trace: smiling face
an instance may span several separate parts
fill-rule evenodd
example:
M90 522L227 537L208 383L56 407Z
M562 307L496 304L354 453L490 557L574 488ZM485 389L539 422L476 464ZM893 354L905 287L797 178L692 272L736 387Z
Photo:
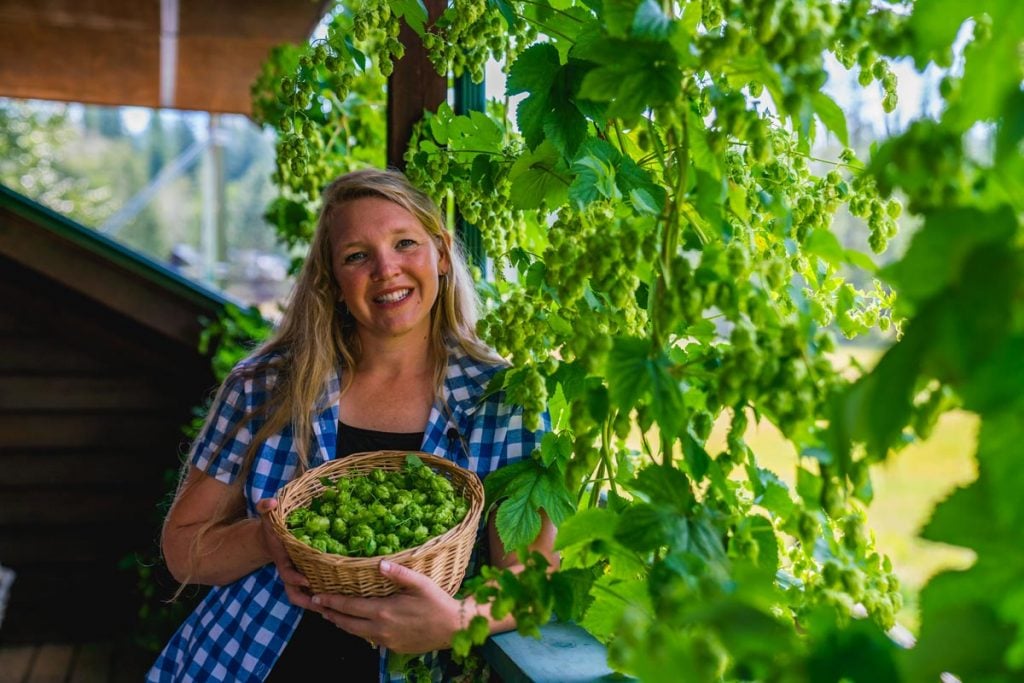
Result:
M339 287L339 299L343 301L356 321L358 333L363 338L392 339L406 336L426 340L430 331L430 313L438 295L440 275L447 272L449 263L435 241L413 214L397 204L379 197L366 197L342 203L331 212L329 226L333 273Z

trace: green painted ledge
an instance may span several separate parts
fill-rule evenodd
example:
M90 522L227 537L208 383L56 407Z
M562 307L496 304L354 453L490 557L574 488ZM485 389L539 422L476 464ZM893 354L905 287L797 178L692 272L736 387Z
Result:
M537 639L520 635L514 631L492 636L482 647L483 657L504 683L588 683L635 680L611 670L607 663L606 647L575 623L552 622L540 628L541 638Z
M0 183L0 209L6 209L54 235L97 255L148 281L173 292L196 305L213 313L219 312L225 305L232 304L245 308L243 304L200 283L183 276L157 261L67 217L5 186ZM0 230L4 226L0 220Z

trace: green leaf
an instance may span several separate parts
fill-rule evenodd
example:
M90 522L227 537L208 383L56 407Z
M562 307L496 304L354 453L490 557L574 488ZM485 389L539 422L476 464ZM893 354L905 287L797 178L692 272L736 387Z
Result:
M557 434L554 432L548 432L543 435L541 446L541 458L545 467L550 467L554 464L562 468L571 457L573 447L572 440L568 434Z
M630 202L634 208L638 213L646 213L654 215L660 215L662 209L657 200L647 188L635 188L629 191Z
M666 201L666 193L663 187L654 182L649 173L643 169L631 158L627 156L622 156L618 159L617 166L616 182L620 191L625 195L629 195L635 208L641 213L661 214ZM643 206L638 206L638 197Z
M599 197L610 199L618 199L620 195L616 183L616 164L619 159L619 153L608 142L594 138L588 138L579 151L579 155L573 163L571 171L576 175L569 189L569 198L579 208L583 208Z
M668 359L661 355L651 359L649 341L637 338L617 337L609 354L606 367L609 395L613 405L622 410L630 410L642 397L648 397L654 417L666 434L678 434L683 424L685 415L683 394L678 382L667 371Z
M689 158L696 168L705 172L711 177L715 179L721 178L721 170L719 166L717 155L712 151L708 143L706 129L703 119L691 108L687 108L686 114L688 126Z
M561 64L556 48L548 43L537 43L522 52L511 66L506 84L506 94L510 96L522 93L530 94L517 105L516 122L530 149L535 149L544 139L544 128L550 108L550 93L555 76Z
M604 0L603 5L603 19L609 35L622 38L627 36L633 26L641 0Z
M899 683L902 679L897 664L898 651L896 646L879 627L869 620L844 620L844 626L839 626L836 614L832 608L823 605L816 608L801 621L808 635L809 649L806 666L809 681L816 683L836 681L848 681L880 683Z
M639 552L647 552L668 544L669 540L665 527L666 518L664 512L656 506L645 503L634 503L621 514L615 530L615 539L626 547Z
M926 215L924 226L914 235L910 247L902 260L882 270L880 274L898 289L900 299L918 303L934 295L949 285L958 282L965 262L973 250L982 244L997 242L1003 243L1011 239L1016 230L1016 219L1010 207L1003 207L993 212L985 212L975 208L954 208Z
M639 38L658 40L664 40L668 38L671 26L670 20L663 12L660 4L654 0L643 0L637 8L632 24L632 36Z
M596 578L594 568L574 568L559 571L551 576L551 580L554 596L554 609L560 620L567 621L578 621L593 602L590 592Z
M561 524L576 511L574 498L565 485L564 478L557 468L550 468L545 470L543 475L537 481L531 492L531 501L537 508L541 508L545 511L556 526Z
M806 253L817 256L832 265L839 266L845 259L845 251L838 239L831 231L824 229L816 229L809 234L803 244Z
M586 73L579 91L579 97L590 100L609 102L607 117L620 118L629 123L636 121L645 110L674 100L680 92L681 77L678 59L666 42L635 39L624 40L612 38L594 42L577 56L600 65Z
M614 405L621 410L627 411L632 409L639 399L650 392L650 368L652 364L650 357L650 341L641 338L619 337L614 340L612 349L609 353L606 370L610 397Z
M511 96L523 93L543 93L545 96L550 89L557 71L561 65L557 51L550 43L541 42L532 45L520 54L510 68L506 82L506 95Z
M796 490L807 506L815 508L820 505L820 498L823 486L823 482L820 477L803 467L797 467L797 475Z
M566 520L559 526L555 544L555 550L562 550L577 544L590 542L596 540L612 540L618 521L618 514L607 508L589 508L580 511Z
M978 366L959 392L966 408L982 413L1019 410L1024 398L1024 333L1008 337Z
M985 41L972 44L964 51L965 63L959 96L946 112L942 121L964 131L977 121L997 121L1001 118L1007 101L1013 93L1019 91L1021 83L1020 68L1020 48L1024 38L1024 4L1010 0L994 1L987 3L986 11L992 22L991 36ZM1017 68L1007 68L1015 63Z
M921 594L922 625L917 643L905 656L906 679L915 681L938 680L944 672L954 672L963 681L1020 681L1020 670L1010 671L1006 666L1004 655L1014 641L1015 627L1002 619L992 602L1013 586L1003 581L991 583L989 570L976 567L966 572L945 572L932 578Z
M682 515L686 515L690 513L695 502L689 480L685 474L676 468L659 465L649 465L638 472L634 480L626 483L627 487L634 492L644 495L649 502L667 507Z
M583 80L579 93L582 98L599 102L608 102L615 98L621 85L621 75L613 69L593 69L587 73Z
M416 34L422 38L424 35L424 26L428 18L428 12L423 0L392 0L391 7L395 15L405 19L406 23L414 30Z
M429 120L430 130L436 142L440 144L447 144L449 137L449 127L451 122L455 116L449 105L445 102L442 102L435 113L429 115Z
M587 123L585 117L569 99L551 99L551 109L543 122L543 133L562 154L568 157L576 154L587 133Z
M496 525L501 539L507 550L527 547L539 534L541 529L541 516L531 502L529 491L513 495L499 505L496 517Z
M516 160L509 173L511 184L510 194L512 203L515 208L526 210L536 209L545 204L552 207L560 205L567 199L570 182L566 175L567 169L558 152L550 142L544 142L533 151L525 153Z
M701 444L689 433L683 433L683 448L684 458L691 477L698 483L706 476L711 460L709 455Z
M535 476L536 465L532 458L526 458L496 470L485 477L483 482L485 493L486 506L488 510L503 499L515 493L520 487L520 480L524 479L528 480Z
M959 0L918 0L913 7L913 11L907 23L907 29L911 39L911 49L919 70L923 71L927 66L929 61L935 61L941 66L948 66L952 60L952 46L963 22L976 11L977 5Z
M935 314L929 309L918 314L908 325L903 338L886 352L871 373L863 377L846 392L842 408L842 421L849 429L851 438L867 444L870 455L878 459L884 459L890 446L897 442L911 415L916 382L927 349L935 335Z
M873 274L877 272L878 267L869 255L853 249L845 249L843 253L843 260L851 265Z
M810 98L814 112L826 128L835 134L839 142L844 146L848 146L849 142L846 117L841 108L827 95L819 90Z
M534 95L520 101L517 106L516 115L517 125L525 140L529 149L534 150L545 140L544 128L550 107L549 101L546 95Z
M777 517L786 518L791 514L794 504L787 486L779 477L769 470L761 468L757 468L758 481L762 491L755 497L754 502L767 510Z
M451 150L467 150L497 153L501 151L503 143L503 134L501 129L495 121L481 112L473 111L467 116L455 116L450 119L448 125L449 138L448 145ZM484 156L485 161L489 161L489 157Z
M637 579L620 580L606 575L596 580L591 593L595 600L587 610L581 623L584 628L600 640L606 643L613 639L616 634L623 613L626 609L634 606L649 613L652 609L646 581Z
M572 496L565 487L564 478L557 467L546 468L539 458L528 458L500 469L486 478L484 483L488 504L492 505L503 497L508 497L498 505L496 521L498 533L505 546L510 550L524 548L536 539L541 527L540 509L544 509L554 524L559 525L574 512L575 507ZM511 475L505 472L512 469Z

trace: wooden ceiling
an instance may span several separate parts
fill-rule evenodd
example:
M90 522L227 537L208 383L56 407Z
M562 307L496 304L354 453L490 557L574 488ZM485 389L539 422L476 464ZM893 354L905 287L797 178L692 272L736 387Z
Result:
M107 105L127 105L249 114L250 110L250 86L272 47L285 42L298 43L308 39L330 2L323 0L0 0L0 96L68 101Z

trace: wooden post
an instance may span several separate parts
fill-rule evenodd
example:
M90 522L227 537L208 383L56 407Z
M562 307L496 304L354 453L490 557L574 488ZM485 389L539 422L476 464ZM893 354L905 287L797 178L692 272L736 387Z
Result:
M410 140L414 124L421 119L424 110L436 111L440 104L446 100L448 87L447 76L439 76L427 57L427 52L419 36L403 21L399 39L405 47L405 55L395 63L393 72L388 81L387 106L387 162L389 166L404 170L405 166L404 155ZM445 7L445 0L424 0L428 13L428 26L439 17Z

